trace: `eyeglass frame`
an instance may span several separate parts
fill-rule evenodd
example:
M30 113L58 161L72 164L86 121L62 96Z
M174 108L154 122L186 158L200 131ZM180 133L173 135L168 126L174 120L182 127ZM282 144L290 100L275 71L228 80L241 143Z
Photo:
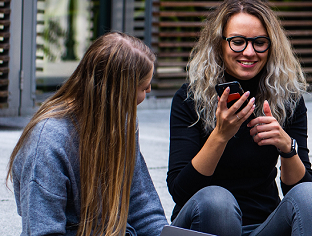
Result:
M235 36L227 38L224 36L222 36L222 39L226 40L228 43L231 50L238 53L241 52L242 52L246 49L248 45L248 41L250 41L252 42L252 46L255 52L259 53L263 53L267 51L270 47L271 45L271 41L269 37L263 36L258 36L253 38L249 37L248 39L248 37L240 36ZM231 45L230 47L230 41L234 38L241 38L245 40L245 47L241 50L237 51L232 49ZM255 40L259 38L263 38L267 39L269 43L267 49L263 51L259 51L255 49L254 44Z

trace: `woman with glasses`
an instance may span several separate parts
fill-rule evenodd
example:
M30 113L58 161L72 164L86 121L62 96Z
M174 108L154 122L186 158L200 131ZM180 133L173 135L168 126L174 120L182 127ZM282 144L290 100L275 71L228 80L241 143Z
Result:
M174 225L219 235L310 235L312 231L312 174L307 145L307 111L303 97L306 87L305 78L299 63L292 51L290 43L274 13L264 1L250 0L229 0L223 2L208 18L196 46L192 50L188 74L189 83L182 86L175 95L172 102L170 125L170 146L169 167L167 179L168 188L176 204L171 217ZM238 81L245 92L232 106L228 107L227 102L231 92L228 86L220 97L214 88L218 83ZM275 182L278 171L277 164L280 159L280 175ZM280 183L282 193L277 192Z

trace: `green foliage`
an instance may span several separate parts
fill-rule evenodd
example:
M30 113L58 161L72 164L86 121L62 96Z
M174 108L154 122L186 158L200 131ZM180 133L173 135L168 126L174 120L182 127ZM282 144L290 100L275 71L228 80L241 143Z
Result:
M62 49L62 45L61 41L65 38L66 34L65 30L62 29L58 20L54 19L49 19L46 27L44 28L43 33L44 44L42 48L41 49L49 61L55 61L60 53Z

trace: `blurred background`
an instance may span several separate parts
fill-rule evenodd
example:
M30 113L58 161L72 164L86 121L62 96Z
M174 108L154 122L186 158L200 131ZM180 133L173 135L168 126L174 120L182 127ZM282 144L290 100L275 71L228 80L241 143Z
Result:
M90 44L94 39L108 31L121 31L140 38L155 51L158 57L155 76L152 83L153 90L149 97L162 99L172 97L174 93L186 80L189 54L197 39L204 20L222 1L182 0L25 0L14 1L7 0L0 0L0 116L20 116L32 114L41 102L57 90L75 69L79 61ZM304 1L277 0L268 2L281 21L304 69L308 82L312 82L312 2L308 0Z

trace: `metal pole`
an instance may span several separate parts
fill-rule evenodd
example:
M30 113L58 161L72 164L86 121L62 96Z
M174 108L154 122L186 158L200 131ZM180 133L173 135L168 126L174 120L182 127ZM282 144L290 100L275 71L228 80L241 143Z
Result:
M144 41L147 46L151 47L152 29L152 0L145 0L145 19L144 36Z

